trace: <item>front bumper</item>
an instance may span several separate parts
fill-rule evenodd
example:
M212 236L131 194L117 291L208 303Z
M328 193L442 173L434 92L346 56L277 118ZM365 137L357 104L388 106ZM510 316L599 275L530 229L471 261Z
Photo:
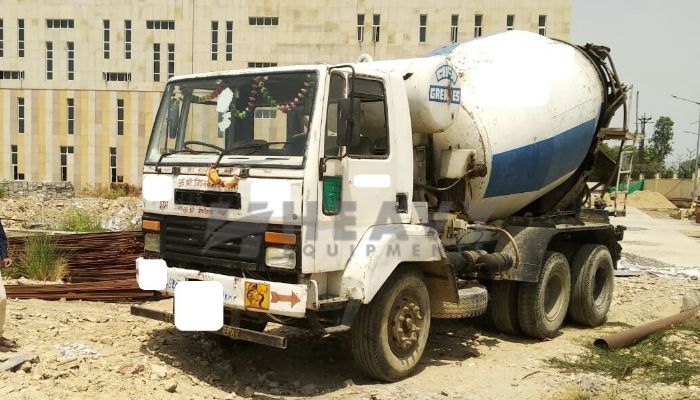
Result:
M244 278L179 268L167 268L167 279L166 287L162 292L172 296L175 296L175 289L180 282L189 281L215 281L220 283L224 290L224 307L245 311L266 313L301 318L305 317L307 309L317 310L319 302L318 297L318 287L316 281L312 280L305 284L293 284Z
M246 341L283 349L287 348L287 338L269 333L249 330L243 328L225 325L216 333L233 339ZM173 303L173 299L166 299L154 303L150 303L142 305L131 305L131 312L132 315L156 320L172 324L174 324Z

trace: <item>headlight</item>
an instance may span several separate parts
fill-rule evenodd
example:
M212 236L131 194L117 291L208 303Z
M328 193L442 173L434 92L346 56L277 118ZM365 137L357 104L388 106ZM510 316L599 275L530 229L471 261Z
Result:
M296 252L292 249L288 249L272 247L267 247L265 255L265 261L266 265L274 268L278 268L293 269L296 267Z
M160 253L160 235L155 233L145 233L144 238L144 250L146 251Z

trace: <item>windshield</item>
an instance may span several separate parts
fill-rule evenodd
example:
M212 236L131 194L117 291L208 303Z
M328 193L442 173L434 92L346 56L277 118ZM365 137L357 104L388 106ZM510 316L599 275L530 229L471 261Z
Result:
M297 72L293 73L271 73L196 79L168 83L155 123L146 158L146 163L154 163L160 160L162 164L211 164L223 153L220 164L277 164L293 166L302 166L307 143L308 129L313 111L317 74L313 72Z

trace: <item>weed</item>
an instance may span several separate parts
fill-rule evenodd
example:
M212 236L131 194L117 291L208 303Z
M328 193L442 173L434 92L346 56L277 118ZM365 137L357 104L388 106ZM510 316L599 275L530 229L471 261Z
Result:
M77 232L100 232L105 230L100 226L100 222L86 211L75 208L70 208L65 214L61 222L61 230Z
M63 279L67 272L67 255L59 250L50 236L46 235L40 235L27 238L24 251L18 261L17 272L21 275L31 279L46 281L55 281Z
M140 188L126 184L118 183L120 184L112 184L106 187L99 185L98 186L84 185L82 189L82 194L86 196L97 197L114 200L120 197L137 197L141 195L141 191Z
M700 335L700 319L693 319L680 325L652 334L631 347L615 350L604 350L588 344L584 353L575 360L567 358L552 358L547 361L550 365L566 372L583 372L602 373L618 380L622 380L628 378L643 381L669 383L681 383L686 385L700 373L700 363L697 359L693 360L687 359L683 352L683 344L666 340L671 336L678 333L688 333L695 336Z

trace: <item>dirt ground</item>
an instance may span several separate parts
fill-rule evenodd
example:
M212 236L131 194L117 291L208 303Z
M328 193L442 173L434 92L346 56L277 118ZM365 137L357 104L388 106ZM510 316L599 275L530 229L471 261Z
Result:
M700 398L700 386L654 385L615 381L604 376L592 374L566 374L549 367L543 360L556 356L575 355L583 350L583 345L601 333L620 330L622 324L637 324L679 312L683 294L700 289L700 282L686 278L644 276L619 278L608 323L601 328L587 329L566 325L560 336L550 341L536 341L495 333L485 322L472 320L434 321L428 347L414 376L395 384L383 384L367 379L355 369L346 336L314 337L295 331L287 351L252 344L232 342L206 333L183 333L164 323L130 316L128 303L71 302L30 300L9 300L7 334L21 342L20 353L36 353L40 359L17 372L0 372L0 399L130 399L141 398L164 399L225 399L248 397L262 399L316 396L326 399L356 398L361 399L514 399L567 398L572 389L595 393L615 388L616 398L652 398L683 399ZM0 353L0 362L14 353ZM272 326L267 329L291 329Z

